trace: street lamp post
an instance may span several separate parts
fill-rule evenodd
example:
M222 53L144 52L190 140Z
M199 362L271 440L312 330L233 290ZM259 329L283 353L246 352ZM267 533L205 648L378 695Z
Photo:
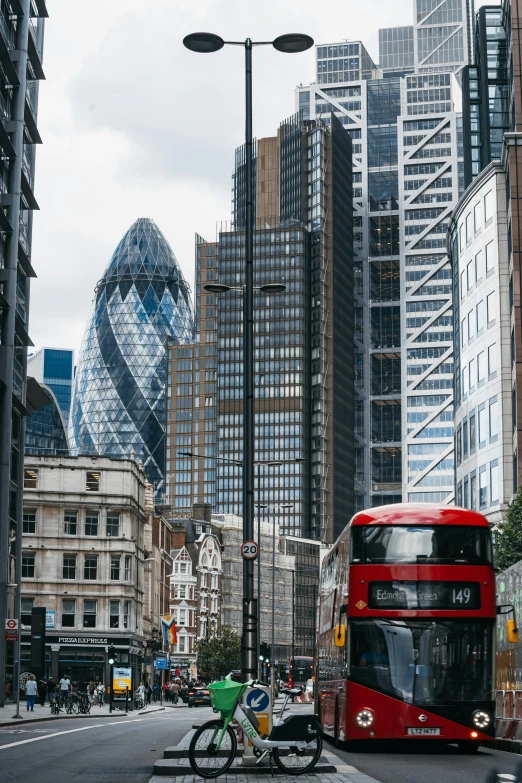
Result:
M273 45L276 50L287 53L303 52L313 46L313 39L307 35L295 34L283 35L270 42L253 42L249 37L243 42L226 42L219 36L209 33L192 33L184 38L183 43L189 50L199 53L210 53L218 51L226 44L245 47L246 120L245 124L246 184L245 257L243 367L244 404L243 417L243 448L244 458L243 481L243 541L252 540L254 535L254 459L253 442L254 438L253 309L254 276L253 267L253 239L254 221L252 151L253 145L252 122L252 47L262 45ZM257 602L254 596L254 562L244 558L243 568L242 677L244 681L257 678Z

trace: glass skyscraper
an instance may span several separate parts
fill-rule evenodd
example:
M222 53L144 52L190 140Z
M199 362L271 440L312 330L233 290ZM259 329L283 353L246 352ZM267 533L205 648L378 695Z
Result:
M33 377L39 382L44 384L52 391L61 411L66 427L68 422L71 402L74 376L74 350L49 348L44 347L28 358L28 374Z
M461 79L471 51L469 0L415 0L413 26L379 31L381 66L368 67L364 47L358 42L318 45L316 83L297 89L297 106L307 118L328 121L329 113L335 114L353 140L354 337L355 347L355 491L356 509L402 501L450 502L454 499L453 460L453 329L451 267L446 252L446 235L450 213L464 189L464 165ZM352 57L360 55L361 65L353 75L338 63L349 45Z
M193 313L189 289L171 247L152 220L139 218L130 228L119 243L103 276L96 287L92 311L87 324L77 366L69 427L69 436L72 453L127 457L134 451L137 459L141 459L149 481L160 491L163 483L164 455L166 344L167 337L180 345L194 340Z
M40 455L69 456L69 448L66 427L58 400L50 387L44 384L39 385L48 398L50 403L34 411L26 418L25 441L25 454Z
M353 307L351 143L340 122L306 121L295 115L281 124L277 136L257 140L254 154L255 192L254 273L256 287L269 282L284 282L287 290L274 296L256 290L254 304L255 439L254 443L256 502L266 505L285 533L333 542L353 514ZM244 277L245 149L238 149L233 180L233 225L222 229L215 244L196 238L196 345L169 347L167 458L167 504L189 510L193 502L211 502L219 513L242 514L242 466L237 464L243 454L243 374L242 298L240 289L217 295L206 292L204 286L215 281L240 288ZM182 453L190 449L198 456L191 458Z

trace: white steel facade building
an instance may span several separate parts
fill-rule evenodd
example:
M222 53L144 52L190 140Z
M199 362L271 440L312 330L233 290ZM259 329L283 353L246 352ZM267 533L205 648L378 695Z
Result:
M460 72L469 59L469 4L467 0L414 0L414 26L380 30L381 70L376 67L359 41L317 46L317 82L297 89L297 105L305 118L327 120L333 112L353 138L355 353L355 479L356 509L400 501L449 503L454 501L453 356L453 327L451 269L446 250L446 232L452 211L464 189Z
M506 176L504 163L496 162L486 167L467 189L454 212L451 229L451 252L454 269L455 313L455 415L456 505L481 511L493 526L502 521L510 501L515 492L517 440L516 429L516 387L511 335L514 331L512 266L508 225L510 208L506 203Z

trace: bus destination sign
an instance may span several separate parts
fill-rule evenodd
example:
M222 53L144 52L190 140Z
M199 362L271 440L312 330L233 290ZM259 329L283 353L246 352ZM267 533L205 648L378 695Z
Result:
M446 610L471 609L480 610L480 583L452 582L401 581L391 581L387 582L369 582L369 609L437 609Z

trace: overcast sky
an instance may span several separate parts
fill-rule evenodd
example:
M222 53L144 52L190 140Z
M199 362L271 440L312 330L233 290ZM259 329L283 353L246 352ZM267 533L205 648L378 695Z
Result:
M378 58L378 27L412 24L412 0L261 0L87 0L47 0L50 17L46 23L44 57L45 81L40 83L39 129L45 143L38 147L35 192L41 210L34 215L33 263L39 278L32 283L30 334L37 348L43 345L78 349L96 285L122 235L137 217L151 217L167 237L192 287L195 231L210 240L216 237L216 224L230 219L230 195L234 148L242 142L244 132L242 51L230 46L213 55L196 55L184 49L181 41L188 32L203 30L215 32L228 40L270 40L285 32L307 32L318 43L361 39L376 62ZM308 83L314 79L314 50L298 55L283 55L267 46L254 51L254 134L259 137L273 135L281 120L294 112L294 88L299 83Z

